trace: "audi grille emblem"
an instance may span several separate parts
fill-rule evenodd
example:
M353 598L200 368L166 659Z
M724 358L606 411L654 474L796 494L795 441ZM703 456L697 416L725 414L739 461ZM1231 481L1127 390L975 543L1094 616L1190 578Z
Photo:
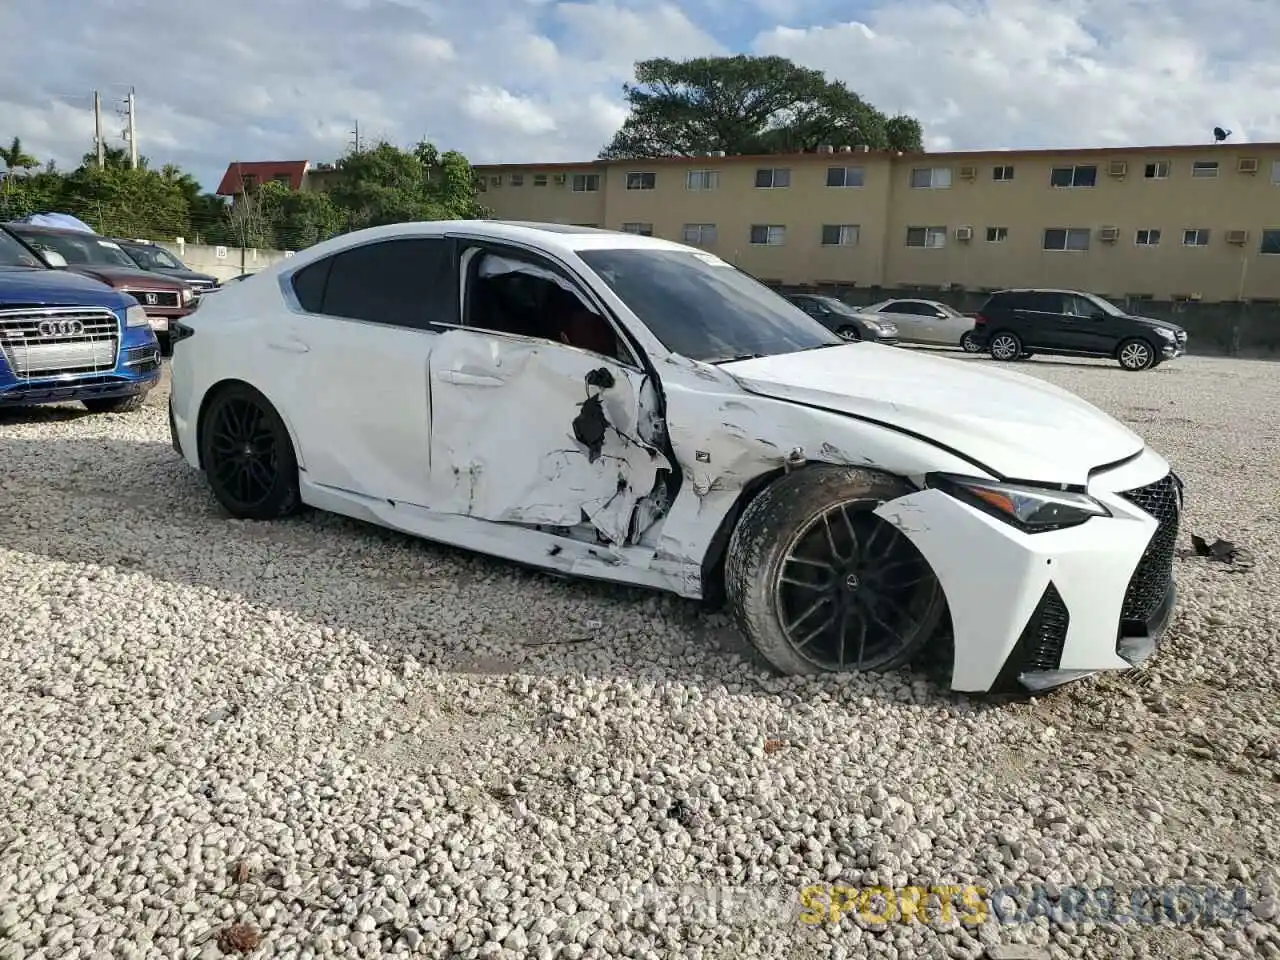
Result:
M153 293L145 293L145 302L150 305L154 305L158 303L158 298L157 294Z
M42 337L76 336L84 333L84 325L82 321L71 319L61 319L57 320L47 320L40 322L37 329Z

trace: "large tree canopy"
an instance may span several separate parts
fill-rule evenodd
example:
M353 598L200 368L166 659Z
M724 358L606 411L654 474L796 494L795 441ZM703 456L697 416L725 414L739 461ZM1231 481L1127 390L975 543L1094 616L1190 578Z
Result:
M663 58L640 61L635 66L636 79L622 88L631 113L600 155L603 160L669 156L692 156L718 150L741 155L811 151L822 145L867 145L875 149L922 150L922 127L916 119L903 115L888 117L838 81L829 81L821 71L804 68L783 57L738 55L731 57L703 57L680 61Z

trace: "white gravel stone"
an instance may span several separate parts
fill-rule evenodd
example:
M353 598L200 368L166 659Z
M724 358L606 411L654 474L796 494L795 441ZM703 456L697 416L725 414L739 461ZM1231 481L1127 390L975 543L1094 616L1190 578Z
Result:
M239 922L262 933L258 956L604 957L1053 956L1280 956L1276 900L1280 766L1280 522L1280 377L1271 363L1188 358L1133 376L1110 364L1036 359L1018 369L1073 389L1134 426L1171 459L1188 483L1188 533L1237 541L1257 558L1247 573L1193 558L1179 559L1180 613L1156 661L1134 677L1107 676L1018 704L945 694L925 675L787 679L762 672L719 616L673 598L558 580L322 514L270 525L227 520L169 445L162 390L135 416L86 416L70 407L0 417L0 958L214 958L220 932ZM1155 927L1050 919L966 926L959 905L948 922L875 925L848 908L840 926L799 923L805 886L1042 885L1051 913L1081 884L1129 890L1149 884L1226 888L1229 881L1249 891L1240 916L1212 924ZM530 642L588 632L590 642L533 646Z

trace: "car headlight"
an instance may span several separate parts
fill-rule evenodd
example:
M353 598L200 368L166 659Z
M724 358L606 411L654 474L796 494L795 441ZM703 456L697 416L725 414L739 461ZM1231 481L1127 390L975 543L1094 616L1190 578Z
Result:
M1094 517L1110 517L1112 512L1089 494L947 474L931 474L927 479L927 486L941 490L1028 533L1044 532L1077 526Z
M895 336L899 333L897 326L890 323L880 325L880 332L886 336Z
M1161 337L1171 342L1176 341L1176 336L1173 331L1163 328L1156 328L1156 333Z
M150 321L143 307L138 303L127 308L126 313L126 326L131 327L150 326Z
M870 331L877 334L884 334L884 329L881 325L871 321L863 320L864 326Z
M185 305L190 304L194 298L194 291L189 287L183 287L181 293L181 302Z

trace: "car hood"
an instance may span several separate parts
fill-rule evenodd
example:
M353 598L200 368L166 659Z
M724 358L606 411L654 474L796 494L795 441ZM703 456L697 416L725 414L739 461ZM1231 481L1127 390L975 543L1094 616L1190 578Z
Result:
M0 309L13 305L72 306L105 306L114 310L122 309L126 304L125 297L99 281L66 271L23 267L0 267Z
M1144 450L1142 437L1074 394L1030 376L888 346L864 342L740 361L719 366L749 392L856 416L924 437L982 464L999 477L1045 483L1085 484L1092 469L1128 458Z
M184 285L177 279L153 272L130 268L90 264L73 264L67 269L83 275L97 278L113 285L127 284L131 286L148 287L158 290L179 289Z
M163 271L163 275L175 279L183 281L193 282L216 283L216 277L188 269L168 269Z
M1176 324L1169 321L1156 318L1135 315L1131 318L1153 327L1165 329L1177 333L1184 332L1184 328Z

